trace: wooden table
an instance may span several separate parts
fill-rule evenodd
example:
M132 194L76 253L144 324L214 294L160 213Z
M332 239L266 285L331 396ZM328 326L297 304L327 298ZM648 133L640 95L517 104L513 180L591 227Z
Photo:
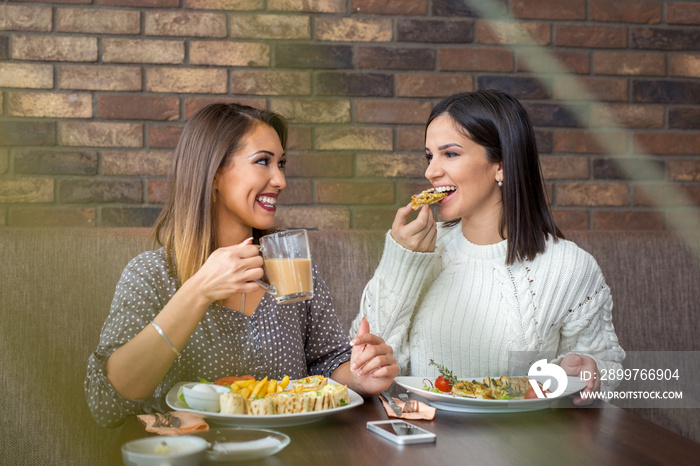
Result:
M606 465L649 464L696 465L700 459L700 445L624 410L601 402L600 407L576 408L567 400L559 401L557 407L536 412L505 414L477 414L457 413L438 410L434 421L411 421L437 434L437 443L398 446L366 430L366 422L388 418L378 397L367 398L361 406L332 415L310 424L272 429L288 434L291 444L275 455L262 460L234 463L241 464L327 466L344 465L408 465L435 466L458 465L479 466L502 465L582 465L601 464ZM143 437L147 435L140 423L133 417L120 430L109 456L109 464L122 465L120 446L130 439Z

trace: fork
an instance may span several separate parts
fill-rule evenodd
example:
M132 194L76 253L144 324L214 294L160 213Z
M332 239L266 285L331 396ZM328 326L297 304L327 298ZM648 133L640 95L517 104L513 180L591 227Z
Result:
M409 398L406 393L400 393L398 396L400 400L404 401L404 405L402 408L402 414L408 413L419 412L419 404L417 400Z
M180 419L174 416L168 411L163 408L159 400L153 400L146 403L143 410L148 414L152 414L155 418L154 427L173 427L178 428L180 425Z

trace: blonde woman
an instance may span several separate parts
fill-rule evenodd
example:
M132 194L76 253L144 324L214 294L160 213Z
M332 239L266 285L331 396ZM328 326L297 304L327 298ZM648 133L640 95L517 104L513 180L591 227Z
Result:
M376 394L389 387L399 370L390 348L382 339L370 334L366 321L351 345L336 318L328 290L314 265L314 299L280 306L254 282L263 276L262 262L256 240L275 224L276 201L286 185L285 169L286 122L277 114L235 104L212 104L197 112L186 125L174 154L169 197L155 226L154 241L161 248L138 255L127 266L120 279L96 352L90 356L85 386L87 402L96 421L103 426L118 426L128 415L139 414L149 399L163 397L177 382L202 378L212 381L225 376L251 374L258 378L305 377L309 375L329 376L364 395Z

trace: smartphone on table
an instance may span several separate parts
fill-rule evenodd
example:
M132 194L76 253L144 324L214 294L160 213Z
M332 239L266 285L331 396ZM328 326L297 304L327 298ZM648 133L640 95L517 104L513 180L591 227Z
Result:
M427 430L402 420L382 420L378 421L367 421L367 429L397 444L403 445L408 444L436 442L436 438L435 434Z

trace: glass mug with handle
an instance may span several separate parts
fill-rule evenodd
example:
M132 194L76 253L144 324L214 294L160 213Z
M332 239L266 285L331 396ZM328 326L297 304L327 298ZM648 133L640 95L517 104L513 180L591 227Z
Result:
M313 299L313 278L309 245L307 231L302 229L297 229L278 232L264 236L260 240L260 251L264 260L264 268L269 284L257 279L257 282L264 290L274 296L278 304L287 304Z

